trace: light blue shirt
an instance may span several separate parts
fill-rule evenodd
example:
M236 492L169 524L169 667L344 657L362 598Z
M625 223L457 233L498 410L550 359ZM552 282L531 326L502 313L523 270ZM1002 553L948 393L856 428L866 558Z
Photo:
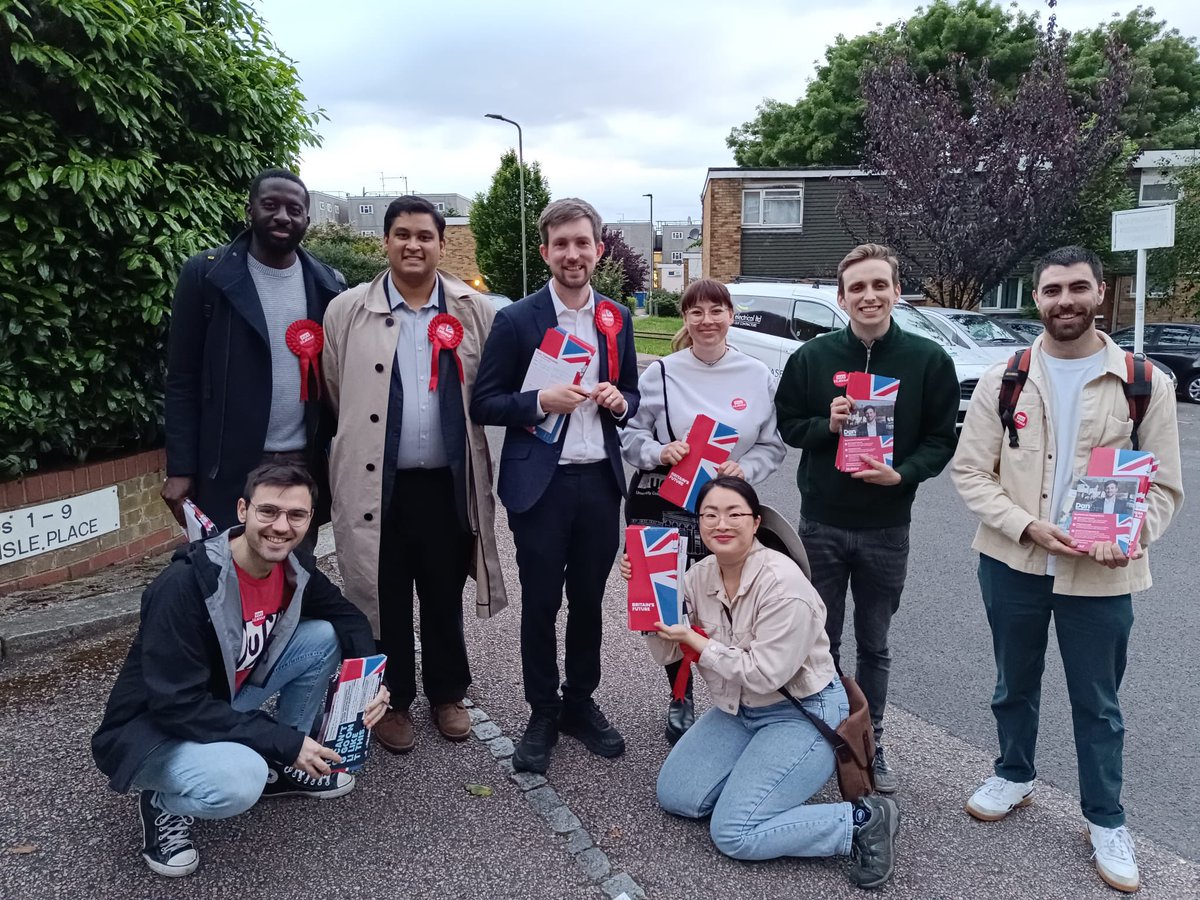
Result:
M397 456L397 469L430 469L448 466L442 433L438 392L429 390L433 349L428 334L430 324L439 311L437 301L441 279L438 275L430 299L416 311L407 304L393 282L390 286L389 294L398 327L396 354L397 368L400 375L403 395L401 428Z

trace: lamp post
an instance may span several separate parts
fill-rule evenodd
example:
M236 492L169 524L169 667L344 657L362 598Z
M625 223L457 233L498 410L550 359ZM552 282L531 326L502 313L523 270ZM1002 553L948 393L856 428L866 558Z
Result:
M515 121L498 114L485 114L485 117L509 123L515 126L518 132L519 185L520 225L522 284L523 296L528 296L527 270L526 231L526 211L523 172L523 140L521 126Z
M650 248L650 257L649 261L651 273L651 290L654 285L654 277L656 270L654 266L654 256L655 230L653 220L653 193L646 193L641 196L649 198L649 208L651 235ZM649 312L649 302L647 302L647 312Z

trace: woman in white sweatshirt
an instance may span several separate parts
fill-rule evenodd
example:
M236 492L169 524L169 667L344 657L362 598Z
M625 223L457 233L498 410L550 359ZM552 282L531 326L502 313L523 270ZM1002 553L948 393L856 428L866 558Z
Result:
M718 467L717 474L742 478L752 484L760 482L777 470L787 451L777 429L769 369L763 363L728 346L727 337L735 310L728 290L722 283L705 277L690 284L681 298L681 311L685 324L673 340L673 353L649 365L639 379L640 405L637 413L621 432L623 458L637 469L626 506L627 524L660 524L678 528L687 544L689 565L709 553L701 541L695 515L656 496L666 471L685 457L690 449L685 440L696 417L703 414L734 429L739 437L728 459ZM666 730L667 741L673 745L695 720L690 683L685 700L669 702ZM668 680L673 684L680 664L666 666Z

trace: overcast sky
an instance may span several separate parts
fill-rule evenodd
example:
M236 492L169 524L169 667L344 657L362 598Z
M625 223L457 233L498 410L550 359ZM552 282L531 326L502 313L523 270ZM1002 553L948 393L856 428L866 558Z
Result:
M300 172L311 189L352 192L381 190L381 173L388 193L408 190L471 196L486 188L503 152L517 143L513 126L482 117L493 111L522 123L525 161L539 161L554 197L576 195L593 202L608 221L647 219L646 193L653 193L655 220L698 218L706 168L734 164L724 140L730 129L752 118L763 97L793 101L802 95L825 49L840 33L850 37L911 15L917 3L849 0L829 4L780 0L693 0L686 4L610 0L584 5L524 0L403 0L256 0L278 45L296 61L310 105L323 107L330 118L320 124L324 146L306 150ZM1134 5L1086 0L1061 0L1058 19L1067 28L1093 27L1113 11L1126 12ZM1161 18L1187 36L1200 35L1200 2L1167 0L1153 5ZM1019 0L1024 9L1045 9L1037 0Z

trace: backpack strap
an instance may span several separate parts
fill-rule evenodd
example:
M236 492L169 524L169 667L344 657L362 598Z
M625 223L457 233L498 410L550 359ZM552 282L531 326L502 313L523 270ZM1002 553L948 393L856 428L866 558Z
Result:
M1130 419L1133 424L1131 435L1132 450L1140 450L1138 429L1147 413L1152 391L1153 364L1142 354L1136 354L1126 351L1126 378L1123 386L1128 405Z
M1015 421L1015 413L1017 402L1028 376L1030 361L1030 354L1028 348L1018 351L1009 359L1001 383L999 397L999 417L1002 425L1009 435L1009 444L1011 448L1019 448L1018 430Z

